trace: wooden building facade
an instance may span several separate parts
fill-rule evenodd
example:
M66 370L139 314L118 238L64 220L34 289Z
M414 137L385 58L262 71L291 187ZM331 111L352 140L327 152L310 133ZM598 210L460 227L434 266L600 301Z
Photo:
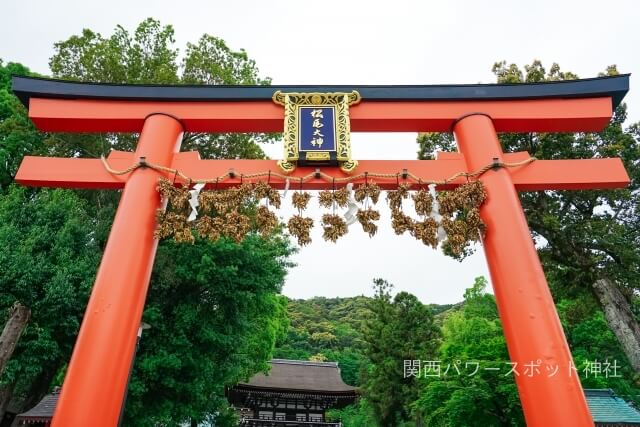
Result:
M325 413L327 409L343 407L354 402L357 396L356 388L348 385L342 381L338 364L334 362L319 362L275 359L271 362L271 369L268 375L258 374L245 383L240 383L226 391L230 402L238 411L241 417L241 426L250 427L294 427L298 426L315 427L338 427L339 423L326 421Z

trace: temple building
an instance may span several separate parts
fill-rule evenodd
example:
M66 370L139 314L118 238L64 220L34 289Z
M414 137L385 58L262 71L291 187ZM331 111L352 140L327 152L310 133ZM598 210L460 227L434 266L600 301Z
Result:
M241 419L240 426L251 427L294 427L298 426L315 427L338 427L340 423L326 421L325 411L334 408L341 408L355 402L357 395L356 388L345 384L341 377L337 362L320 362L274 359L270 363L272 368L267 376L261 373L255 375L247 383L240 383L226 391L230 402L239 412Z
M596 427L625 427L640 426L640 412L629 403L615 394L612 389L584 389L585 396Z
M60 388L56 387L51 394L46 395L37 405L25 412L17 415L16 420L18 426L41 427L48 427L51 425L52 419L58 400L60 392ZM12 426L16 425L14 422Z
M241 416L240 427L340 427L340 422L326 422L325 411L330 408L339 408L354 402L356 398L356 388L347 385L342 381L337 363L333 362L313 362L275 359L271 361L272 368L269 375L257 374L248 383L241 383L227 390L228 399L237 409ZM640 427L640 412L631 404L618 396L610 389L585 389L585 396L596 427ZM31 427L46 427L50 425L59 395L57 387L51 394L45 396L35 407L18 415L14 421L10 421L5 425Z

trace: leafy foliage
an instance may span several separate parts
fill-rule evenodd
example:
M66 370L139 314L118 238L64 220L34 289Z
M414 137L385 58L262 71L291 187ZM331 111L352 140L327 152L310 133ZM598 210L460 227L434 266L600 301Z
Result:
M632 124L625 129L626 106L622 103L616 110L610 124L600 133L553 133L501 134L500 139L505 152L527 151L538 159L559 159L621 157L631 180L630 187L623 189L601 191L547 191L520 193L520 199L530 227L540 246L539 253L549 280L555 284L552 290L556 299L577 297L585 293L598 293L594 285L598 280L605 279L622 297L612 303L605 297L599 296L600 306L607 309L610 317L615 315L617 319L606 318L610 326L620 322L624 328L614 329L620 342L624 342L626 358L640 370L640 337L638 292L640 288L640 167L640 123ZM495 63L493 70L499 83L529 83L575 79L576 74L561 71L556 63L547 71L539 61L535 61L522 71L515 64ZM428 133L419 136L419 158L431 158L436 150L451 151L456 150L452 134ZM604 75L614 75L618 73L615 66L609 66Z
M423 304L413 295L401 291L392 298L390 292L392 285L382 279L374 279L375 294L370 304L372 315L365 324L365 354L370 364L364 374L363 391L373 410L377 425L384 426L398 426L410 419L408 403L416 399L418 394L418 384L416 378L404 375L404 360L416 360L429 359L435 355L440 330L435 326L431 309Z
M640 404L640 383L634 370L627 361L626 356L617 339L609 327L596 299L587 292L576 297L563 299L557 303L558 312L571 348L577 373L580 377L583 387L596 389L611 388L619 396L638 405ZM598 368L603 369L597 373Z
M351 405L339 410L330 410L327 414L327 419L331 421L340 421L344 427L370 427L376 425L376 422L373 413L373 409L365 397L361 397L354 405Z
M516 426L525 425L514 378L503 373L509 359L504 338L493 295L485 293L486 282L485 278L477 278L473 286L465 292L464 304L459 308L444 313L443 338L437 359L441 362L441 371L460 360L463 368L468 361L484 368L499 368L500 371L480 371L472 376L465 372L459 375L451 369L443 376L428 376L423 379L419 398L412 404L415 419L420 420L427 426ZM596 300L588 293L580 297L562 300L558 304L558 309L573 356L578 375L584 388L611 388L620 396L637 403L640 388L634 379L633 368L621 362L625 359L624 353L607 324ZM587 372L589 365L595 362L604 364L605 360L613 366L615 360L619 369L595 374Z
M638 163L640 156L640 124L633 124L625 130L623 124L626 118L626 106L622 103L616 110L610 124L601 133L587 133L501 134L500 139L505 152L525 151L539 159L560 159L621 157L632 180L630 187L624 189L603 191L552 191L519 193L530 226L536 235L548 243L540 252L547 268L563 267L555 274L562 274L564 283L579 286L590 285L601 275L613 276L621 286L636 288L640 278L640 229L638 225L639 188L640 170ZM578 78L574 73L560 71L559 65L553 64L548 73L539 61L535 61L530 65L526 65L524 74L515 64L507 66L505 62L495 63L493 70L499 83L530 83L573 79ZM436 151L455 151L455 143L452 134L426 133L418 137L419 150L417 155L422 159L432 158ZM617 74L616 67L608 67L608 76Z
M433 371L427 376L423 373L417 385L417 395L407 394L400 398L398 403L411 411L402 421L390 421L399 425L449 426L524 426L524 421L514 376L505 374L510 367L506 345L494 297L486 292L487 280L481 276L464 292L464 303L446 307L436 306L431 309L439 312L434 323L440 325L441 337L435 347L435 353L425 356L418 355L418 360L439 361L440 377ZM625 355L606 322L597 302L592 295L586 293L579 297L565 298L558 302L558 310L574 359L578 375L584 388L612 388L618 396L637 403L640 390L631 367L624 363ZM381 421L365 383L360 389L361 398L355 405L329 412L331 419L342 421L345 426L369 426ZM610 371L593 375L585 370L594 362L609 363ZM385 390L387 395L397 395L401 387L388 383ZM499 371L481 370L474 375L469 375L476 363L483 368L498 368ZM370 362L363 377L381 366L380 362ZM387 332L401 337L402 334L390 327ZM404 374L400 371L391 378L401 378ZM618 367L616 372L611 368L615 360ZM314 318L310 312L307 318ZM341 322L337 319L336 328Z
M287 314L290 324L286 336L278 343L274 356L280 358L304 360L324 360L337 361L340 367L343 380L348 384L356 386L360 384L359 379L359 372L366 362L362 353L364 344L363 337L363 319L370 315L367 297L361 296L348 298L330 298L318 297L307 300L292 300L288 301Z
M350 385L361 386L363 374L370 367L371 362L364 353L367 345L365 338L365 323L374 316L371 310L372 299L364 296L343 298L333 298L317 297L306 300L288 300L287 315L290 323L285 338L278 342L273 357L303 360L338 361L343 381ZM343 409L330 411L329 416L336 420L341 420L345 426L370 426L375 424L373 408L361 387L361 397L356 404ZM442 313L454 306L433 304L426 306L434 313Z
M179 49L174 46L174 31L171 25L163 26L159 21L149 18L140 24L133 33L118 25L111 36L107 38L86 28L81 34L55 44L56 54L50 59L50 67L54 77L71 80L116 83L157 84L213 84L265 85L270 83L270 78L259 78L257 66L244 50L237 52L230 49L222 39L205 34L195 43L188 43L182 60L178 63ZM182 145L182 151L198 150L203 158L238 158L253 159L264 158L265 154L256 142L271 142L271 136L262 134L216 134L186 133ZM78 151L80 155L94 157L107 153L110 149L133 150L136 140L136 135L110 135L106 137L98 135L90 140L82 135L82 145L74 138L64 138L68 142L62 145Z
M5 66L0 58L0 190L4 190L12 182L18 167L24 155L38 151L42 144L43 137L35 128L27 116L25 108L11 92L11 75L27 76L33 74L24 65L9 62Z
M456 369L463 370L467 363L480 366L504 370L505 364L509 359L501 326L493 296L485 293L486 279L479 277L471 288L466 290L464 303L461 309L446 313L442 328L443 338L438 355L434 360L440 361L441 376L425 376L419 398L413 404L415 416L423 421L426 426L493 426L524 425L514 378L499 371L482 371L470 376L467 372L456 373Z
M23 396L34 404L47 390L51 381L59 368L67 362L77 333L99 258L99 250L93 237L92 226L93 222L88 214L86 202L69 190L50 190L34 191L12 185L0 199L0 309L4 313L17 301L31 308L32 316L2 377L3 386L14 387L16 395Z
M253 234L240 245L223 238L214 243L199 241L195 245L163 244L158 253L153 279L153 290L150 294L143 319L152 326L142 339L131 385L126 413L128 425L146 425L171 424L181 420L206 420L214 410L223 410L227 406L224 396L224 386L246 379L255 372L266 370L277 338L283 337L286 327L286 300L277 294L283 282L290 248L288 242L282 239L264 240Z
M197 241L192 247L163 242L159 248L143 320L153 325L140 342L127 403L125 425L172 425L216 419L216 425L235 425L235 418L224 397L223 388L266 368L275 342L286 328L285 302L279 294L292 249L282 234L276 233L265 240L253 235L240 245L224 240L213 244ZM53 385L61 382L94 276L100 251L107 239L119 194L112 191L40 192L6 187L25 153L69 157L97 157L114 149L133 150L138 135L110 134L42 134L33 128L21 103L9 93L10 73L27 75L30 71L19 64L0 65L0 184L5 194L6 219L0 226L5 240L0 248L2 294L0 311L12 305L12 298L31 298L24 302L33 306L33 317L4 376L5 394L11 398L11 381L20 378L12 398L22 397L22 407L32 407ZM257 67L244 51L234 52L221 40L207 34L186 48L182 61L175 45L173 28L147 18L131 33L119 26L108 38L88 29L57 44L50 65L54 77L71 80L116 83L179 84L183 83L268 84L269 79L259 78ZM270 140L270 136L241 134L185 134L182 150L197 149L204 158L261 158L265 157L257 142ZM87 250L78 251L83 241Z

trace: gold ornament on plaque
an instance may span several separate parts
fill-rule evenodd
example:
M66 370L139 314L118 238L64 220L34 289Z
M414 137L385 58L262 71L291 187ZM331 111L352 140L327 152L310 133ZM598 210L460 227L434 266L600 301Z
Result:
M278 162L279 167L286 173L290 173L298 166L339 166L344 172L352 173L359 163L351 158L349 106L356 104L362 99L356 90L349 93L334 92L330 93L301 93L297 92L287 93L276 91L272 98L275 103L283 105L285 109L284 128L284 158Z

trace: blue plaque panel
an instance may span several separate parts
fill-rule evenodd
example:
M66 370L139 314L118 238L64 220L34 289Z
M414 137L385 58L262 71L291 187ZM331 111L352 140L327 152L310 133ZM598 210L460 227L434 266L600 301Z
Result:
M352 173L359 163L351 158L349 106L360 102L360 94L354 90L349 93L336 92L326 93L301 93L276 91L272 98L274 102L285 107L284 128L284 158L278 162L278 166L286 173L294 171L297 166L312 167L316 166L337 167L347 173Z
M300 152L317 151L336 151L335 107L331 106L314 106L306 107L299 107L299 148Z

